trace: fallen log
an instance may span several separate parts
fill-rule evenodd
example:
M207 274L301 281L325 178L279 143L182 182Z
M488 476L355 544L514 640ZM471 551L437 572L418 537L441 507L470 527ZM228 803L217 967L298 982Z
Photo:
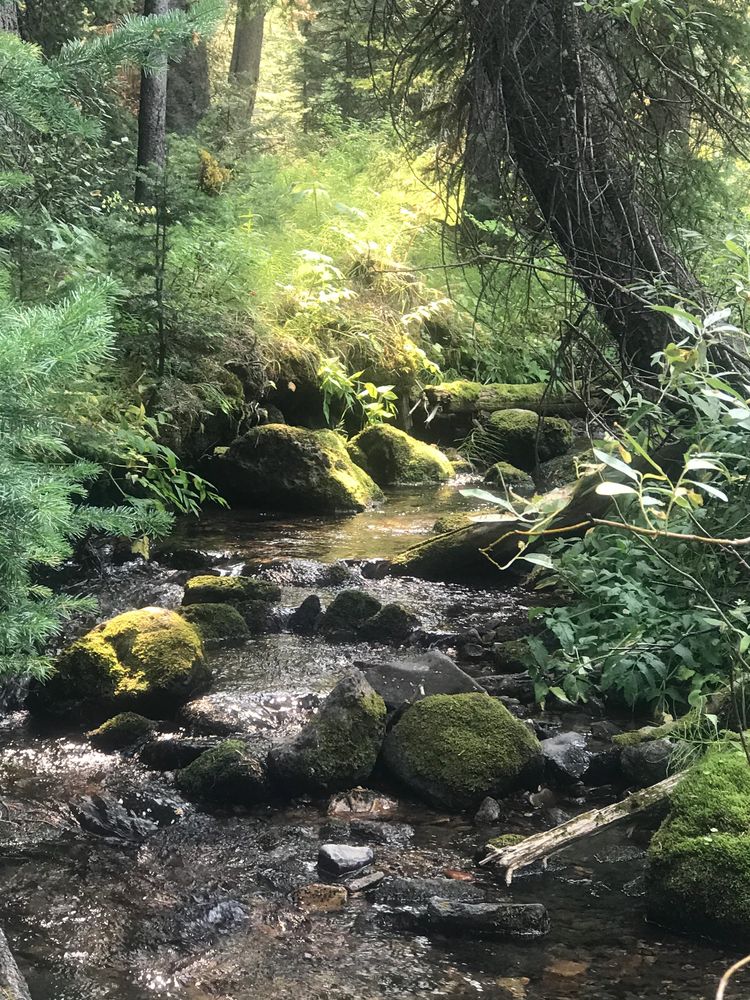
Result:
M594 834L616 823L652 808L667 799L682 777L683 773L678 773L648 788L632 793L621 801L605 807L592 810L575 817L550 830L529 837L517 844L508 847L494 849L481 861L479 865L495 864L504 870L506 884L510 885L516 871L559 851L583 837Z
M11 951L4 933L0 929L0 999L5 1000L32 1000L26 983L19 969Z

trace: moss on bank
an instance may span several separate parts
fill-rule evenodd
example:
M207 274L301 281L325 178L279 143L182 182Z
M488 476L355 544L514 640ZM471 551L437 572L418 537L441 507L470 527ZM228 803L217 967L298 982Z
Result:
M669 925L743 943L750 939L750 767L742 750L726 747L713 750L687 773L672 794L670 814L652 841L647 872L648 909L652 918Z

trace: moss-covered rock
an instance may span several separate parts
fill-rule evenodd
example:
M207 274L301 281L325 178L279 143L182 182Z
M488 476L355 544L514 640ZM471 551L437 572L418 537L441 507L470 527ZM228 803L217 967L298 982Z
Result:
M419 625L419 619L397 603L389 603L374 615L366 620L359 629L359 637L364 640L396 646L401 645L407 641L412 633Z
M474 514L461 512L451 512L441 516L435 522L431 531L436 534L443 534L471 525Z
M535 491L535 483L530 475L507 462L498 462L490 466L485 475L485 483L490 485L508 489L522 496L532 496Z
M324 634L330 635L337 632L349 632L356 631L362 624L380 611L382 606L378 600L365 591L357 589L343 590L336 596L324 613L320 623L320 631Z
M213 459L207 471L224 495L236 505L267 506L273 509L315 511L325 513L361 511L383 497L380 489L364 470L352 461L341 436L330 430L311 430L279 424L268 424L252 429L232 443L227 450Z
M28 701L29 708L35 713L61 717L104 719L121 711L136 710L158 717L171 714L194 695L206 690L210 682L210 671L204 662L202 642L196 629L176 612L160 608L147 608L120 615L96 627L60 653L52 672L46 680L33 686Z
M281 631L280 620L275 608L268 602L261 600L252 600L236 606L241 614L251 635L259 635Z
M125 712L111 718L94 730L90 731L87 735L90 742L97 749L108 751L123 749L137 744L149 737L155 732L156 727L153 721L137 713Z
M453 466L446 456L436 448L412 437L401 430L386 424L366 428L353 439L348 446L349 453L355 463L365 470L380 487L404 484L422 484L444 482L454 474Z
M485 455L492 458L493 462L503 461L511 464L522 470L529 471L535 467L537 456L541 463L566 452L572 444L572 430L568 421L558 417L545 417L540 428L538 415L530 410L518 409L497 410L491 414L482 429L475 434L475 446Z
M271 603L279 601L281 596L281 588L272 582L254 577L242 576L223 576L201 575L193 577L186 582L182 605L227 603L236 605L249 601L259 600Z
M542 764L541 748L537 739L525 725L511 715L501 702L484 694L473 693L454 695L434 695L421 700L408 709L389 734L384 745L384 760L392 772L409 787L436 806L460 810L475 807L486 796L500 797L520 787L532 786L538 781Z
M265 762L241 740L229 739L204 753L177 774L177 786L188 798L219 804L242 804L249 805L266 800L269 792Z
M272 775L285 791L292 794L302 791L321 793L345 790L366 781L374 768L385 735L386 709L384 701L373 689L358 670L353 670L336 685L317 714L293 740L272 749L269 758Z
M649 914L653 919L670 926L735 941L744 946L750 939L750 768L743 752L738 749L716 749L691 768L672 793L670 814L652 841L647 872L647 894Z
M249 630L245 620L235 605L227 603L191 603L181 609L180 614L197 629L204 643L209 646L241 641L249 635Z

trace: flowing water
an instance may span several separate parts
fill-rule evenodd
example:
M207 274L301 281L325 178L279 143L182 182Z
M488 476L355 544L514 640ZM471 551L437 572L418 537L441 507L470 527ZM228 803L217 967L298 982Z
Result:
M440 815L393 789L402 806L397 824L384 823L374 845L377 868L391 875L440 876L447 868L470 873L497 896L546 903L553 924L549 936L537 941L494 942L426 937L383 928L371 903L355 896L340 913L308 913L295 904L295 889L318 880L316 861L319 844L333 837L325 802L303 802L284 808L205 812L180 799L169 775L150 772L132 757L95 752L78 732L37 732L22 711L6 715L0 729L0 845L0 918L36 1000L146 1000L151 997L196 1000L285 1000L291 998L362 1000L415 997L634 1000L673 997L689 1000L712 997L718 975L735 956L710 943L680 938L645 923L642 893L643 845L624 828L597 836L553 859L546 871L517 878L510 892L472 862L487 837L465 817ZM224 512L181 526L182 541L206 551L224 572L239 572L243 565L271 564L290 608L312 591L327 599L335 592L320 563L388 558L428 532L437 514L469 504L451 488L394 493L382 510L346 519L282 519ZM388 653L365 645L336 645L283 633L252 639L240 647L211 654L216 677L210 700L258 730L293 731L352 661ZM519 616L533 595L392 579L363 579L355 567L353 578L383 600L396 600L413 610L436 641L499 616ZM185 572L132 563L107 569L82 587L100 595L102 617L131 607L179 604ZM542 829L551 824L549 806L536 808L519 795L492 834ZM585 805L560 801L556 805L572 811Z

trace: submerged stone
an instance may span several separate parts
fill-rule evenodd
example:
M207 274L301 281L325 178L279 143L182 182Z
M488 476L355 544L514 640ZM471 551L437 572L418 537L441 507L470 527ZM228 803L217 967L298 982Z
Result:
M372 688L358 670L351 670L334 688L317 714L292 740L272 748L269 759L274 777L287 793L306 791L321 793L343 790L367 779L375 766L385 734L386 708L382 699Z
M536 785L541 770L542 760L539 742L525 725L513 717L500 702L485 694L473 693L453 695L435 695L419 701L408 709L388 735L384 747L384 761L393 773L409 787L435 805L460 811L475 806L486 796L500 797L516 789Z
M348 900L348 892L346 887L322 883L313 883L300 888L296 894L297 903L306 910L314 912L335 912L344 908Z
M133 746L152 735L156 728L154 722L137 713L125 712L112 717L97 728L87 734L90 742L95 748L103 750L117 750Z
M349 442L348 449L353 461L366 471L377 484L382 487L397 485L416 485L441 482L451 478L454 473L452 464L441 451L388 424L379 424L365 429Z
M360 662L356 664L363 672L368 681L381 696L389 710L396 710L428 696L436 694L455 694L482 691L480 685L459 668L449 657L437 650L401 661L376 662L369 664Z
M279 424L267 424L253 429L234 441L226 451L212 460L208 472L222 493L233 503L268 507L272 509L305 510L327 513L360 511L382 498L380 489L364 470L352 461L342 438L332 430L315 431Z
M186 582L182 605L227 603L237 605L250 601L277 602L281 597L281 588L271 581L249 576L221 576L202 575L193 577Z
M175 612L160 608L147 608L120 615L98 626L69 646L60 654L49 677L32 687L27 704L32 712L59 717L106 718L120 711L140 710L156 717L171 715L187 700L207 689L211 675L203 657L202 642L196 629Z
M474 903L434 897L429 900L427 908L427 923L430 930L451 935L467 935L500 939L507 938L538 938L548 933L550 924L548 913L542 903Z

